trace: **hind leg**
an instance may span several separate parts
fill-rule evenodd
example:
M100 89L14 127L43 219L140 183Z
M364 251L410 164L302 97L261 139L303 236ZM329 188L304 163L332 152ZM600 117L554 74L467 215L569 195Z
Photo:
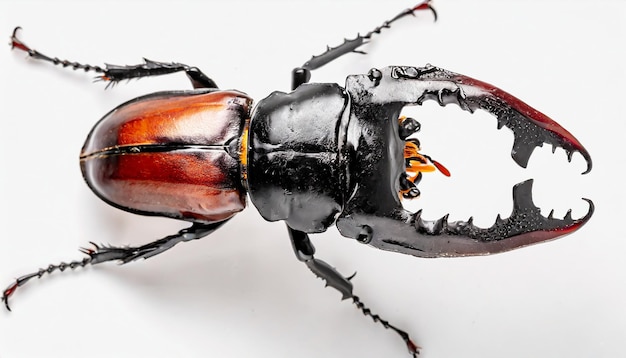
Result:
M57 57L50 57L28 46L17 37L17 33L21 28L16 26L11 37L11 48L20 50L25 52L31 57L35 59L45 61L54 65L60 65L63 67L70 67L75 70L81 69L87 72L95 72L101 74L97 79L108 82L107 88L123 80L135 79L179 72L184 71L194 88L218 88L216 83L198 68L181 63L152 61L144 58L144 64L123 66L107 64L103 67L62 60Z

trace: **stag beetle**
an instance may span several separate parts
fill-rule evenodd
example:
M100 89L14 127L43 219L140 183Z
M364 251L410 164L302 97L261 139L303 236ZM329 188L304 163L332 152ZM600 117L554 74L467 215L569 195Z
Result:
M525 168L535 147L545 144L563 148L570 158L578 151L587 162L586 174L593 168L590 154L572 134L543 114L513 96L489 84L430 65L422 67L394 66L371 70L366 74L348 76L344 87L330 83L309 83L311 72L348 53L357 52L376 35L396 21L423 9L436 13L427 0L400 13L368 33L323 52L292 71L292 93L274 92L256 104L244 92L219 90L215 82L196 67L148 60L139 65L98 67L50 57L26 45L17 36L18 26L11 37L11 48L26 52L30 57L57 65L99 73L98 79L112 86L122 80L185 72L194 90L158 92L130 100L109 112L91 129L79 158L84 180L97 196L114 207L137 214L168 217L191 222L191 227L139 247L118 247L94 244L82 249L85 259L54 265L17 278L3 293L2 299L9 310L9 299L18 287L47 273L111 261L124 263L161 254L178 243L206 237L246 207L246 195L267 221L285 221L296 258L364 313L401 336L413 357L419 350L408 334L370 311L353 292L351 277L342 276L330 265L317 258L308 234L324 232L334 224L342 235L377 248L422 257L451 257L497 253L556 238L577 230L591 218L594 208L591 199L587 215L574 220L569 212L563 219L542 216L531 197L532 179L513 187L513 211L507 219L499 219L489 228L476 227L471 220L449 222L447 216L434 220L423 219L420 211L413 213L403 208L402 200L419 197L418 185L424 173L437 170L449 176L445 166L421 152L419 140L411 136L420 130L420 122L399 115L404 107L434 100L442 106L452 103L471 113L480 108L496 116L499 128L507 126L515 135L511 156L518 165Z

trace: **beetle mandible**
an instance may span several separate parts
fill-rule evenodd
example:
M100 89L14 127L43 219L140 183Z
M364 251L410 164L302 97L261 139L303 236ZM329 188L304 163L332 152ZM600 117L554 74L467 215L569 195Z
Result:
M17 27L11 38L11 47L26 52L31 58L100 74L98 78L112 85L124 80L184 71L195 90L159 92L136 98L113 109L98 122L88 136L79 159L85 181L100 198L118 208L138 214L163 216L191 222L191 226L177 233L138 247L116 247L93 244L81 251L88 256L82 260L54 265L20 277L2 293L5 306L18 287L47 273L111 261L128 262L157 255L181 242L199 239L213 232L246 206L246 196L267 221L285 221L296 257L364 313L401 336L413 357L419 350L407 333L374 314L354 295L351 280L338 272L316 256L309 234L322 232L335 224L342 235L373 247L423 257L451 257L497 253L559 237L579 229L594 213L591 200L589 212L581 219L543 217L531 199L532 180L521 183L513 188L514 208L511 215L488 228L479 228L469 221L428 220L403 208L401 200L419 197L418 185L423 173L437 170L449 175L445 167L420 151L419 141L412 136L421 129L418 120L399 116L406 105L421 105L424 100L435 100L442 106L453 103L470 112L480 108L497 116L499 128L505 126L514 131L513 160L525 168L534 148L545 143L565 149L569 156L579 151L587 162L586 174L592 168L590 155L577 139L557 123L506 92L483 82L430 65L422 67L396 66L370 70L368 74L348 76L345 84L309 83L311 72L346 54L356 52L374 36L398 20L419 10L434 10L426 0L402 12L371 31L313 57L292 72L292 93L274 92L254 106L251 98L239 91L220 91L215 82L195 66L146 60L143 64L128 66L93 66L50 57L28 46L17 37Z

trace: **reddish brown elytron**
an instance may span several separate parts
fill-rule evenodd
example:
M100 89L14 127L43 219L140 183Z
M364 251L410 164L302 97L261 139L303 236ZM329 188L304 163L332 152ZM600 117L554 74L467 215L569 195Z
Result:
M233 91L208 92L202 93L156 94L139 98L123 104L106 115L94 128L88 137L81 153L81 167L87 183L104 200L123 209L144 214L166 215L177 218L192 218L209 222L223 221L245 208L245 192L242 188L238 158L239 141L245 121L249 116L252 100L244 94Z

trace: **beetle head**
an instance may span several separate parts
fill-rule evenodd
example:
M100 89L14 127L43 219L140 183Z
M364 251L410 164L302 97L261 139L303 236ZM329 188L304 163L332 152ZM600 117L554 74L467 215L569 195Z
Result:
M479 228L470 221L448 222L447 215L437 220L423 220L421 211L413 214L403 208L398 193L405 194L413 187L405 181L416 170L407 158L418 152L418 144L405 141L415 125L408 119L398 121L402 108L407 105L420 105L427 100L435 100L442 106L453 103L470 112L480 108L497 116L498 128L505 126L512 130L515 137L511 156L520 166L525 167L535 147L547 144L563 148L570 159L574 152L580 152L587 162L586 174L593 166L589 154L576 138L554 121L513 96L493 86L471 78L428 65L424 67L391 66L380 70L373 69L366 75L348 76L346 88L351 100L350 113L344 157L349 158L349 198L336 224L342 234L379 248L425 257L478 255L505 251L558 237L576 230L589 220L593 211L593 204L589 199L590 210L582 219L572 219L569 213L562 219L542 216L532 200L532 180L517 184L513 190L513 211L507 219L499 219L490 228ZM429 165L429 157L424 157L423 165Z

